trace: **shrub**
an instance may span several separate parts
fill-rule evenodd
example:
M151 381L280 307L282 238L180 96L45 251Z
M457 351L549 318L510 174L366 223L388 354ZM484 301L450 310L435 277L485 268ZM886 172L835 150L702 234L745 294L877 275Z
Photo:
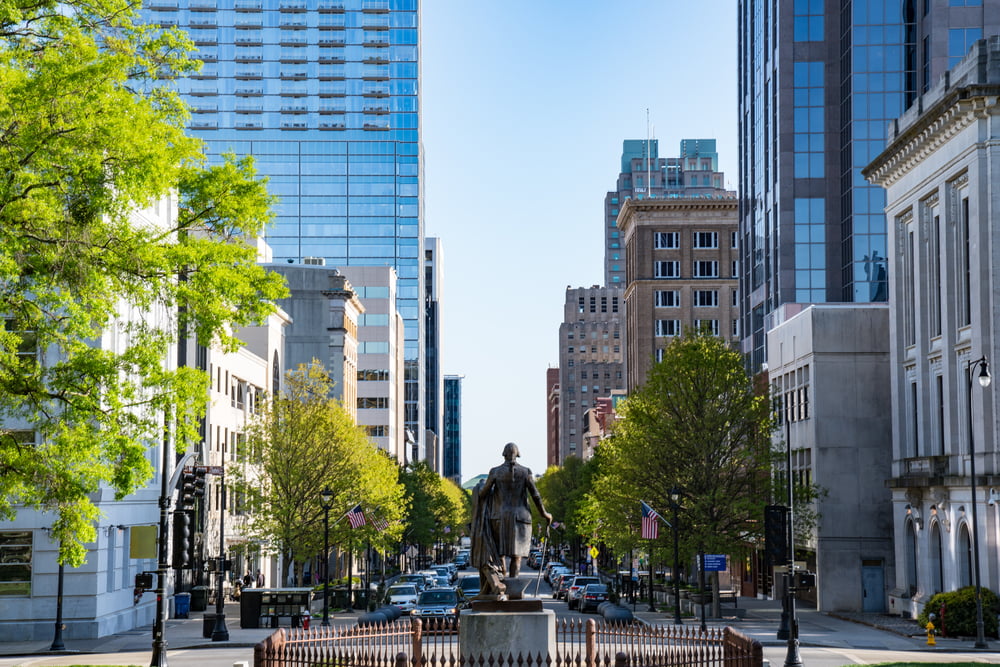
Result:
M935 613L934 626L942 636L976 636L976 626L975 587L969 586L955 591L934 594L924 607L918 618L921 627L926 627L930 613ZM981 588L984 626L985 636L997 637L998 629L997 615L1000 611L1000 600L995 593L986 588ZM941 610L944 605L943 620Z

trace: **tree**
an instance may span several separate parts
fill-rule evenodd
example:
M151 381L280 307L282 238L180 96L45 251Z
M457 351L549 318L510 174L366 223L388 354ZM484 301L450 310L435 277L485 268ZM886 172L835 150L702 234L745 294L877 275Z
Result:
M6 430L0 432L0 517L12 518L20 506L55 512L52 537L61 543L60 563L81 565L99 513L90 496L108 484L119 499L145 484L153 472L145 454L148 447L173 437L179 450L195 440L208 395L206 375L192 368L172 369L166 355L180 335L196 336L201 343L233 350L238 344L231 331L262 320L273 311L273 300L285 295L282 279L257 265L253 243L271 217L271 200L248 159L206 168L199 141L185 136L186 108L164 83L199 66L186 57L193 45L180 32L155 30L135 22L139 5L122 0L2 0L0 7L0 272L0 417ZM180 205L176 219L157 227L138 213L166 200ZM118 341L115 349L97 344L103 338Z
M559 537L572 543L574 557L578 556L582 538L589 543L593 534L602 537L602 532L596 523L588 520L588 511L586 500L592 488L599 460L595 457L585 461L575 456L568 456L561 467L551 466L538 481L537 485L545 506L558 525ZM545 523L535 516L535 525L544 528Z
M396 464L372 443L363 428L356 425L351 416L337 400L330 398L332 382L319 362L314 360L312 364L287 372L284 391L267 402L258 417L248 428L246 440L249 456L245 465L234 465L226 472L233 476L235 489L244 496L251 510L247 531L259 539L268 540L279 550L286 564L294 564L296 580L302 582L303 563L323 551L323 500L320 493L327 488L332 491L330 526L331 545L367 539L383 550L398 539L402 529L398 522L403 512L403 487L399 484ZM376 515L391 525L382 533L370 524L354 530L342 516L359 502L369 519Z
M666 348L662 361L653 367L646 383L625 400L613 436L598 448L603 459L594 488L587 501L592 522L603 523L603 536L622 550L639 545L640 499L665 514L671 505L670 490L676 486L682 490L681 537L687 554L701 548L710 553L731 553L759 534L763 509L771 497L771 466L774 459L771 447L772 418L767 396L757 393L744 370L741 356L717 337L702 333L688 333Z
M407 542L417 545L422 549L433 546L437 542L457 537L461 528L469 521L469 504L467 495L452 481L442 477L425 462L419 461L401 469L400 478L406 490L407 509L405 522L406 526L405 538Z

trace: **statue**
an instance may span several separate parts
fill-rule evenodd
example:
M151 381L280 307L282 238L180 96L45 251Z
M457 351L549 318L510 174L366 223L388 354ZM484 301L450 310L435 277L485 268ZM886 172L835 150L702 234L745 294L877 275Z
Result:
M529 495L549 526L553 517L545 510L530 469L515 462L520 455L516 444L508 442L503 451L505 463L490 470L488 477L476 486L472 495L473 504L470 563L480 571L480 598L507 599L508 579L516 580L519 574L521 559L529 554L531 534L531 514L528 504ZM521 597L519 589L514 597Z

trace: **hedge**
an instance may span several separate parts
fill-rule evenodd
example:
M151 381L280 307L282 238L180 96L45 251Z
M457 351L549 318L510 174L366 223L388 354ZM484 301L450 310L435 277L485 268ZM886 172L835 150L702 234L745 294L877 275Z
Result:
M925 627L931 613L935 614L934 624L937 632L942 636L956 637L961 636L976 636L975 586L968 586L956 591L938 593L931 597L918 617L921 627ZM984 635L997 638L998 632L997 615L1000 611L1000 600L994 592L981 587L984 627Z

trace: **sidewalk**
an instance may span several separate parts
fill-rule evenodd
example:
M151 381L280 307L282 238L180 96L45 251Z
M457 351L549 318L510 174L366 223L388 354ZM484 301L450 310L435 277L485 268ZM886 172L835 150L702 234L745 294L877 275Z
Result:
M939 652L960 651L975 651L972 639L960 639L936 637L936 646L928 646L926 635L915 620L873 613L830 614L796 606L796 616L798 621L800 646L886 650ZM781 616L781 602L773 599L766 600L741 597L737 606L746 613L742 618L736 616L731 601L722 605L722 619L707 619L705 624L711 627L729 626L768 647L787 646L787 640L776 638ZM650 624L665 625L673 623L673 614L647 611L648 605L636 604L635 616ZM684 618L684 625L697 627L701 622L695 618ZM1000 643L992 642L993 653L1000 648Z
M199 648L251 648L274 632L272 628L240 629L240 608L238 602L227 602L225 606L225 624L229 634L229 641L214 641L203 637L203 612L190 611L188 619L170 619L166 621L165 638L168 651ZM9 642L0 643L0 656L43 654L47 655L105 653L139 652L152 650L152 627L148 626L96 639L64 639L65 652L50 652L51 639L43 641ZM331 616L331 624L353 624L362 612L340 613ZM247 651L248 660L252 661L252 651ZM315 625L321 621L315 617L311 622ZM216 607L212 606L208 613L213 613Z

